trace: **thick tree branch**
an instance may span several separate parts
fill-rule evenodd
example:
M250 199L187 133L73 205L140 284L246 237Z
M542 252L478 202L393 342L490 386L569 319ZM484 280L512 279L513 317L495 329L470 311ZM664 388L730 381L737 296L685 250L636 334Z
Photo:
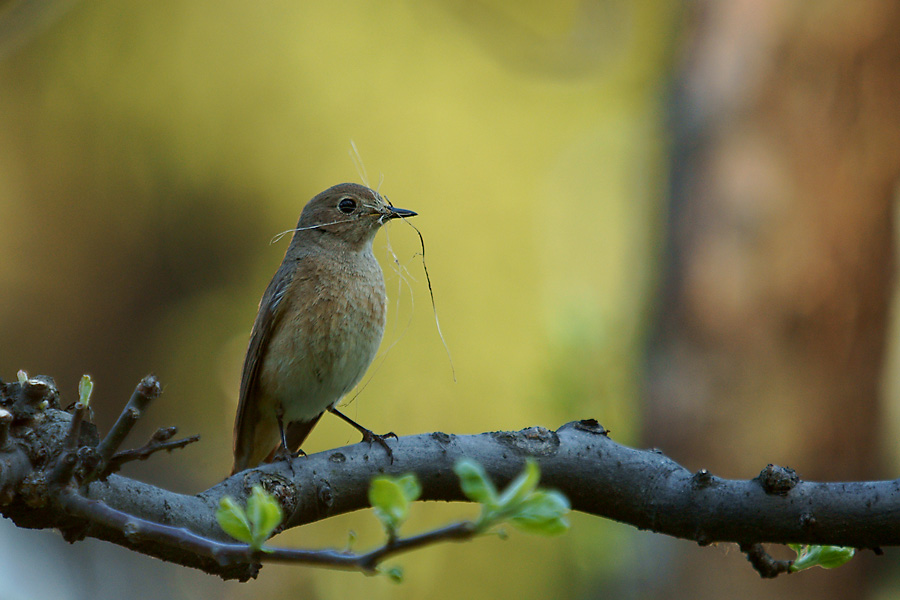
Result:
M201 536L237 548L216 523L214 514L220 498L227 493L242 503L258 482L283 503L286 529L369 506L366 493L373 475L416 473L423 487L422 500L464 501L452 466L463 457L477 460L500 486L520 472L526 458L533 458L541 467L543 487L556 488L568 496L574 509L700 543L734 542L749 550L764 542L842 545L863 548L900 544L900 484L896 481L844 483L802 482L792 471L769 466L754 480L723 480L703 470L692 473L655 450L639 450L616 444L594 420L569 423L554 432L538 427L516 432L494 432L475 435L421 434L392 440L393 463L380 448L361 443L242 472L195 496L181 495L116 475L88 484L79 496L72 487L54 488L61 457L71 454L72 414L47 406L12 424L0 454L0 512L24 527L57 527L70 542L86 536L107 540L163 559L232 578L253 577L258 566L201 552L191 543L176 543L123 526L122 518L185 530L185 536ZM12 409L10 399L3 408Z

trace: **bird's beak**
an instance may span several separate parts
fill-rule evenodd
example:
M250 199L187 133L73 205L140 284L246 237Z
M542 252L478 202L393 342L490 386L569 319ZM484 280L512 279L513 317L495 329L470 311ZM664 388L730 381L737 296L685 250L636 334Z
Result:
M414 216L418 216L416 212L409 210L400 208L388 207L390 212L387 216L389 219L394 218L405 218Z

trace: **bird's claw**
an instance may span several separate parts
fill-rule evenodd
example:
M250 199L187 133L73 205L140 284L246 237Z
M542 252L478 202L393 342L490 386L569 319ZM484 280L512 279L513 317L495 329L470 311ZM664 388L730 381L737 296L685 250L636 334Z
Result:
M276 451L274 456L273 461L282 461L289 462L292 460L301 456L305 457L308 455L301 449L299 449L295 452L290 452L285 449L284 446L279 446L278 450Z
M385 440L388 438L398 439L398 436L393 432L389 432L385 434L376 434L370 430L366 429L365 431L362 431L362 441L367 442L371 445L373 442L377 442L387 453L392 465L393 462L393 452Z

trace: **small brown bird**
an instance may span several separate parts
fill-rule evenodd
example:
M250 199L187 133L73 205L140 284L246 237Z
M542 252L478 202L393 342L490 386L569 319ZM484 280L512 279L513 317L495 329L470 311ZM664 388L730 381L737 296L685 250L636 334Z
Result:
M303 210L284 259L261 299L243 367L238 410L234 430L234 474L273 458L280 446L285 453L296 452L325 411L331 411L358 429L368 441L377 441L391 454L384 438L361 426L335 409L336 404L359 382L373 360L384 333L386 296L382 271L373 254L373 240L380 227L390 219L416 216L414 211L395 208L377 192L360 185L347 183L334 186L314 197Z

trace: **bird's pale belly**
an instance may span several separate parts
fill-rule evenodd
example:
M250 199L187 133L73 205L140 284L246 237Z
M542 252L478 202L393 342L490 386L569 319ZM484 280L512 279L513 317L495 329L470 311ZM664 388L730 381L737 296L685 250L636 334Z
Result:
M281 327L272 340L260 374L262 388L268 390L272 400L284 407L284 422L305 421L313 418L334 405L359 383L373 359L381 342L385 318L383 282L377 281L367 294L323 298L310 309L302 313L291 326Z

